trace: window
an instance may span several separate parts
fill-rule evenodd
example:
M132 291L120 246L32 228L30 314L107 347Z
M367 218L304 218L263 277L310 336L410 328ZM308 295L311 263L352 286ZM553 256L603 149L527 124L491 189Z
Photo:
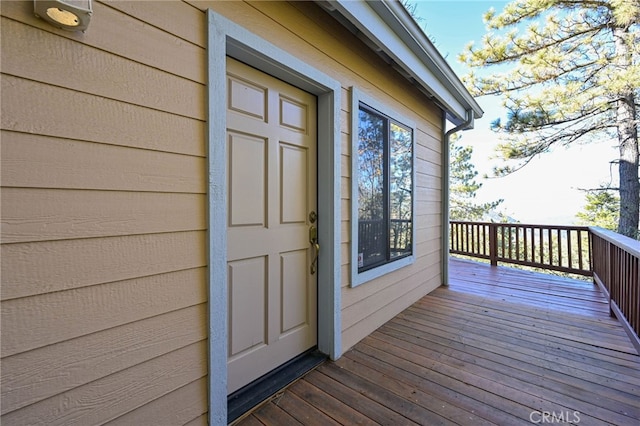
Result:
M353 206L352 219L354 224L352 237L355 265L352 269L352 285L356 285L413 262L413 243L414 239L413 210L414 177L413 156L413 127L400 121L390 114L382 112L366 103L358 101L357 106L357 134L353 144Z

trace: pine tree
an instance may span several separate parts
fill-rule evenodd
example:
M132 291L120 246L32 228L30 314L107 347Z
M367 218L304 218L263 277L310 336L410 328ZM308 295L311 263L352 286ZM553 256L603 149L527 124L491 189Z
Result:
M611 230L616 230L619 214L619 197L614 193L603 188L600 190L591 190L586 192L586 204L583 210L575 215L579 224L589 226L597 226Z
M479 175L471 161L473 150L471 146L462 146L457 144L460 138L456 133L450 139L450 218L453 220L461 220L476 221L481 220L496 209L503 201L502 199L492 202L478 204L474 202L477 191L482 187L481 183L476 182L475 178Z
M495 169L496 175L507 174L525 165L537 155L548 151L553 146L618 138L620 215L617 232L635 238L638 231L640 197L638 133L637 128L640 92L640 0L518 0L507 5L502 13L497 14L491 9L484 18L490 32L484 36L481 47L469 46L459 59L470 66L503 70L484 77L472 73L464 79L475 95L502 95L508 112L506 122L495 121L492 127L504 137L499 151L506 160L516 160L516 165Z

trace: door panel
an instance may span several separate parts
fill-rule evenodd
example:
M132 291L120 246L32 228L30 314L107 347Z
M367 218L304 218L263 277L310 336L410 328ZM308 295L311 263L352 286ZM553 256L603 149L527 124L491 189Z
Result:
M230 207L229 226L266 225L266 175L267 141L258 137L228 132L228 147L229 199Z
M306 282L307 274L307 250L305 249L281 254L281 283L282 323L281 333L287 333L299 327L304 326L309 323L308 310L304 304L299 302L308 299L308 287Z
M309 213L316 210L316 100L314 96L234 60L228 58L227 140L228 146L228 294L229 346L228 361L228 394L235 391L317 344L317 276L310 273L311 253L309 241Z
M307 203L307 197L300 195L305 194L309 185L308 170L309 157L308 148L281 143L280 146L280 169L281 207L281 223L306 223L309 210Z
M266 270L267 266L266 257L257 257L230 262L228 271L229 283L229 313L230 334L235 337L230 340L228 358L231 360L240 356L245 352L267 344L266 326L267 320L266 314L267 280Z

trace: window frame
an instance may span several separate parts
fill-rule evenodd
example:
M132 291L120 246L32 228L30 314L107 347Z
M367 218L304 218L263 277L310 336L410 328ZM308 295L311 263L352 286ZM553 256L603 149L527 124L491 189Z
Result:
M351 94L351 169L351 287L354 287L415 263L416 253L416 218L415 213L416 199L415 195L416 181L416 128L415 123L404 115L400 114L354 87L351 87ZM359 139L358 135L360 110L361 104L374 113L381 115L386 119L387 127L392 123L400 124L401 126L411 130L412 134L411 148L412 186L411 190L412 196L411 214L412 218L411 254L392 260L388 260L384 263L361 272L358 271L358 212L359 208L358 199L359 162L358 153ZM387 190L385 197L389 197L388 182L385 186ZM385 152L386 162L389 156Z

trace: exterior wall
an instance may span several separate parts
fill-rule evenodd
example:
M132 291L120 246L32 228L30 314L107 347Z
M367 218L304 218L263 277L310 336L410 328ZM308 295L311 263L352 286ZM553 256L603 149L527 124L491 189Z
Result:
M33 15L33 1L1 2L2 163L1 168L2 374L2 424L99 424L110 420L120 424L206 424L207 394L206 181L206 16L201 10L182 2L159 2L152 7L133 2L95 3L92 22L85 35L58 30Z
M441 163L442 118L440 110L352 34L336 22L314 3L294 2L289 5L275 2L256 2L249 4L235 4L231 10L225 10L222 4L214 4L213 9L233 20L250 28L253 32L340 81L343 88L342 99L342 218L342 349L346 350L422 296L441 285ZM417 239L415 247L417 258L414 264L354 288L350 288L350 275L351 141L350 116L351 112L350 89L352 85L416 123L416 215ZM261 15L271 18L273 22L264 22Z
M205 424L207 407L206 158L206 10L207 6L342 82L342 149L342 345L345 350L440 283L441 112L360 41L312 2L95 2L92 23L84 35L60 31L33 16L33 2L0 2L2 41L2 150L1 154L2 284L2 422L8 424L94 424L111 421L122 424ZM352 85L416 122L416 261L413 265L350 289L350 91Z

